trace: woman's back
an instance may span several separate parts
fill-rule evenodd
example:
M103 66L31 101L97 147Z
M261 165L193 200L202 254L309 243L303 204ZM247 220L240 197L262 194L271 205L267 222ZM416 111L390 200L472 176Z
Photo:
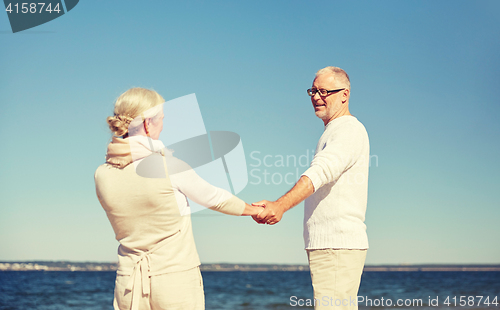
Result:
M151 252L148 258L151 262L151 275L184 270L195 267L200 264L193 237L190 214L181 216L170 178L147 178L137 174L134 164L130 163L122 169L108 163L105 163L97 168L95 175L96 190L99 200L109 219L120 245L118 252L119 256L119 274L127 275L131 274L137 260L146 252Z
M133 163L121 169L106 163L100 166L95 173L95 178L97 195L110 221L116 235L116 239L124 246L131 250L146 251L159 241L178 231L182 220L172 187L168 178L147 178L137 175Z

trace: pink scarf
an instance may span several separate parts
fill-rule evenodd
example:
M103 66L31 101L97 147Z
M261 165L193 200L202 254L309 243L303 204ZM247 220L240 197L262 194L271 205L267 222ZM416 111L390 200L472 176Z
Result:
M132 136L125 139L113 136L112 138L112 142L108 145L106 157L106 162L110 163L110 164L119 168L123 168L133 162L149 156L153 152L158 152L164 155L163 152L164 146L162 142L158 140L153 140L144 136ZM151 145L153 146L153 150L151 150Z

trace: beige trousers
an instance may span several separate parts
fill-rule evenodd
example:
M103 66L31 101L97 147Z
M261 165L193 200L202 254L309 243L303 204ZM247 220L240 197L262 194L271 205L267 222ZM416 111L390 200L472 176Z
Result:
M357 310L357 295L359 287L367 251L366 250L328 249L321 249L317 250L307 250L311 276L314 291L315 305L316 310L330 309L341 310Z
M184 271L151 276L151 290L149 295L142 295L139 304L139 310L205 310L205 305L203 283L199 267ZM130 276L125 276L117 275L115 285L114 301L113 304L115 310L131 310L132 295L131 291L124 290L129 280Z

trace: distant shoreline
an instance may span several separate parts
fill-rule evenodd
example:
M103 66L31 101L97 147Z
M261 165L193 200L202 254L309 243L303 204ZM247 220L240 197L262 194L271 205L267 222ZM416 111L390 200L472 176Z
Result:
M57 261L4 261L0 263L0 271L116 271L117 267L117 263L81 262ZM500 272L500 264L418 264L412 265L407 264L403 265L365 265L364 272L425 272L448 271L456 272L461 271L467 272L484 271ZM213 271L217 272L236 271L309 271L308 265L280 264L240 264L220 263L218 264L202 264L199 268L203 271Z

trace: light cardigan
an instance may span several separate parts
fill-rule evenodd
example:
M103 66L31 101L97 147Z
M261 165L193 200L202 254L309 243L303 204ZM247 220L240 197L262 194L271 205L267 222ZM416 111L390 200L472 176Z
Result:
M305 200L304 217L304 240L306 249L368 249L368 240L364 223L367 203L369 156L369 144L368 135L364 126L354 116L343 116L329 122L325 127L324 132L319 141L310 167L303 174L312 181L315 192Z
M118 251L119 264L117 275L132 275L128 288L138 295L142 288L143 294L149 294L149 276L186 270L199 266L200 262L193 237L190 214L186 196L204 206L226 214L241 215L245 207L245 203L225 190L213 186L202 179L188 166L163 148L161 142L156 140L148 141L147 137L139 137L122 139L113 137L106 156L107 162L96 169L95 176L96 191L99 200L106 213L120 244ZM162 164L156 166L164 177L146 177L138 175L136 171L138 165L132 164L132 157L135 163L153 158L160 158ZM175 174L169 173L173 170L177 170ZM153 151L149 150L152 142Z

